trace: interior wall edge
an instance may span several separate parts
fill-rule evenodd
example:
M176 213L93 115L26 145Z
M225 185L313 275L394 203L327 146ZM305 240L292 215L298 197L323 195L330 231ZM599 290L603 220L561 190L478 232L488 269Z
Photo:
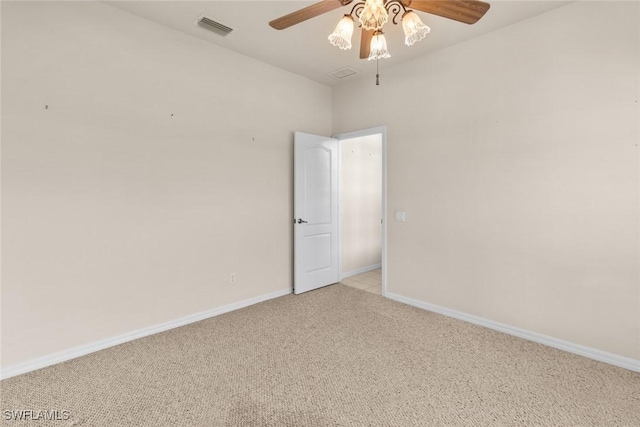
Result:
M470 323L531 341L574 354L622 368L637 372L640 372L640 360L634 359L575 343L494 321L474 315L451 309L393 293L387 292L386 297L395 301Z
M292 293L292 289L289 288L237 302L213 309L185 316L177 319L152 326L136 330L117 336L73 348L2 368L0 372L0 380L6 379L54 365L135 340L184 326L214 317Z
M372 265L368 266L355 270L347 272L341 274L341 280L350 277L364 273L378 269L382 268L382 263Z

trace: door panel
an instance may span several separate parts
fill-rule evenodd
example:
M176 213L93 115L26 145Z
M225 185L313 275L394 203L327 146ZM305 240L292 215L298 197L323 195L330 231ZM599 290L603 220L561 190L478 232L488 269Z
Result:
M334 283L339 281L338 224L338 141L331 138L296 132L294 140L294 293L298 294Z
M321 146L313 146L304 150L305 156L305 200L307 211L307 218L304 218L311 224L327 224L331 222L331 204L332 200L331 187L331 181L325 178L331 177L331 166L332 154L330 150L325 147Z
M306 260L305 270L308 272L315 272L326 269L331 268L331 234L318 234L320 235L306 236L305 239L305 247L304 249L306 253L305 262Z

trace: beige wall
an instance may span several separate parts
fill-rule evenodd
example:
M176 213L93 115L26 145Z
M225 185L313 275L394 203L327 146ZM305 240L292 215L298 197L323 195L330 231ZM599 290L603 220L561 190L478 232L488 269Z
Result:
M578 2L391 69L381 66L381 86L376 87L371 77L342 85L334 91L334 133L383 125L388 125L388 216L395 210L407 211L407 223L388 222L388 286L390 292L632 358L640 359L639 196L639 4L635 2Z
M247 299L290 288L292 273L292 131L331 134L331 89L97 2L10 3L2 1L2 367ZM229 285L229 272L237 272L237 284Z
M377 134L340 141L341 158L340 175L341 269L341 275L352 273L381 263L382 248L381 244L382 238L381 222L382 214L382 136Z

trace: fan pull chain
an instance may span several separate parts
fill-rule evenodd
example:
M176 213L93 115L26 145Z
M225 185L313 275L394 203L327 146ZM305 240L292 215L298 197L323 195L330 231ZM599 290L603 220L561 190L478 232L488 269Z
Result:
M376 85L379 86L379 60L380 59L376 58Z

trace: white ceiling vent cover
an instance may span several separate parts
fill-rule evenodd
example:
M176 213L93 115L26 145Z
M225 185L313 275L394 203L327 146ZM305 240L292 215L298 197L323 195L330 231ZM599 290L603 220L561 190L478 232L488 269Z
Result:
M202 28L210 31L224 37L231 33L233 29L213 20L203 16L196 20L195 24Z
M348 66L328 73L328 75L336 79L343 79L345 78L359 73L357 70L351 67Z

